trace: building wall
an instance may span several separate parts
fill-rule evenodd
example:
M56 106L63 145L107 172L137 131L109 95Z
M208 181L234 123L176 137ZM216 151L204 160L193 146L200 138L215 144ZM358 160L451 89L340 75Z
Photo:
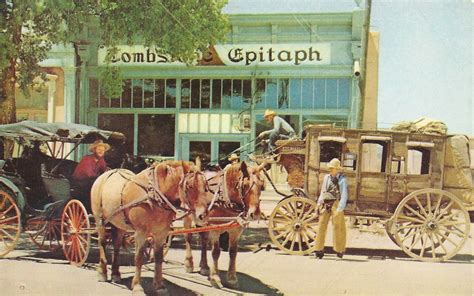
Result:
M363 50L362 38L363 34L364 11L357 9L349 13L230 15L231 28L224 43L216 45L207 56L194 66L166 62L158 63L159 56L152 55L154 49L147 49L142 46L122 47L116 65L121 67L124 77L124 89L120 98L105 98L101 91L98 74L102 66L103 50L92 44L79 50L82 60L86 62L81 69L80 104L80 122L124 132L130 140L125 149L130 153L160 157L187 159L202 153L208 161L223 157L227 152L250 142L262 130L270 128L263 120L264 109L272 108L293 125L299 135L303 134L304 125L310 123L332 123L342 126L357 127L361 100L358 80L353 74L354 60L360 60ZM275 51L273 59L280 57L281 61L270 61L269 51ZM289 53L292 61L286 61Z
M366 73L364 89L363 109L362 124L362 129L377 129L378 113L377 114L378 106L378 83L379 49L380 32L369 32L368 41L366 65Z

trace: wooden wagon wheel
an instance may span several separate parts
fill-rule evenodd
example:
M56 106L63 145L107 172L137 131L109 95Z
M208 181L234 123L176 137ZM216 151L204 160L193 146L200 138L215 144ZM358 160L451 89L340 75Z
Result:
M402 200L398 206L392 218L392 225L390 229L398 245L411 257L423 261L438 262L447 260L454 256L462 247L468 238L470 231L470 220L469 215L461 200L451 193L437 189L423 189L411 193Z
M62 213L61 226L61 234L63 249L63 251L67 259L72 265L81 266L86 261L90 247L90 224L86 209L80 201L76 200L71 200L66 205Z
M19 209L15 201L9 193L3 190L0 190L0 253L0 257L4 256L14 249L18 241L20 235L21 227L21 214Z
M304 255L314 252L319 216L316 202L308 198L294 196L283 200L276 206L269 218L269 234L272 241L279 249L287 253L292 254Z
M43 217L35 217L28 220L25 233L26 232L35 245L37 245L39 249L44 250L55 251L62 247L61 242L61 219L46 219Z

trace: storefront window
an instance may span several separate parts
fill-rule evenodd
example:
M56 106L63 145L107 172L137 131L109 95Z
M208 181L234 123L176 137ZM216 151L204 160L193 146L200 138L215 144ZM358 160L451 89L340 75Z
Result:
M314 80L305 78L306 79L302 79L302 84L301 88L302 94L302 108L313 108L313 102L314 90L313 86Z
M258 108L265 108L265 105L266 79L257 79L256 82L255 101L255 107Z
M278 88L278 108L281 109L285 108L289 108L289 98L288 94L289 86L289 79L279 79Z
M278 90L278 80L276 79L267 79L267 88L265 96L264 96L266 100L265 105L266 109L267 108L275 109L278 108L277 100Z
M145 108L153 108L154 106L154 97L155 85L155 81L152 79L145 79L144 82L143 99Z
M129 108L131 107L132 97L132 83L130 79L128 79L124 81L122 96L121 101L122 99L122 108Z
M134 114L98 114L98 127L101 129L115 131L123 133L127 139L124 145L119 148L123 150L120 152L126 153L133 154L134 125Z
M176 108L176 79L125 79L123 82L123 90L121 96L116 98L106 98L97 79L93 78L89 80L89 95L90 107L97 108L154 108ZM184 100L186 103L186 92L185 92Z
M165 99L166 105L165 103L166 108L176 108L176 79L166 79L166 86Z
M236 109L242 108L243 106L242 86L242 81L240 80L233 80L232 83L232 93L231 108Z
M222 82L222 102L221 100L222 109L229 109L231 106L231 101L232 85L231 80L225 79Z
M140 127L138 130L138 155L159 156L174 156L175 130L175 114L140 114L138 117L138 126Z
M133 107L138 108L142 108L143 106L143 100L142 102L143 94L143 80L141 79L134 79L132 80L133 94Z
M210 87L210 80L208 79L203 79L201 82L201 103L200 108L202 108L206 109L210 108L210 100L211 96Z
M315 79L314 82L314 99L313 97L314 103L314 108L322 109L326 108L326 81L323 79Z
M301 108L302 87L302 79L291 79L290 82L290 108Z
M191 81L188 79L183 79L181 83L181 108L190 108L191 96Z
M212 108L219 109L220 109L221 105L222 89L222 81L220 80L214 79L216 80L212 80Z
M163 79L159 79L155 80L155 92L154 99L155 107L158 108L164 108L165 106L165 80Z
M336 79L326 79L326 108L337 108L338 104L338 80Z
M351 83L350 79L338 79L338 108L349 108L350 106L350 98L351 94L350 91Z

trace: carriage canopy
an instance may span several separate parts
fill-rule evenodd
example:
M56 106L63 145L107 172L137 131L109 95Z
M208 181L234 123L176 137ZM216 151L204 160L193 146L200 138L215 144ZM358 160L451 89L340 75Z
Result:
M17 123L2 125L0 125L0 137L11 138L22 138L30 140L47 141L57 141L75 143L91 143L101 138L103 141L120 142L125 141L125 137L122 133L102 130L92 126L72 123L44 123L32 121L23 121Z

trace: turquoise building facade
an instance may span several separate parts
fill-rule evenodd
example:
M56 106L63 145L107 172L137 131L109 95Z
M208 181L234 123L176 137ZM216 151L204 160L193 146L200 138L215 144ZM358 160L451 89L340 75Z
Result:
M169 58L155 49L147 48L139 44L132 46L119 46L120 51L113 63L122 69L124 84L122 95L117 98L107 99L101 92L101 86L97 77L103 64L104 50L91 43L78 46L82 62L78 76L80 81L78 112L80 122L125 133L129 139L125 151L138 155L158 158L189 159L199 155L207 161L226 163L223 159L229 152L252 141L259 132L271 128L262 120L265 109L272 109L287 120L301 136L305 125L310 123L331 124L348 127L359 127L361 120L361 80L364 76L365 43L367 35L365 10L357 8L350 12L297 14L229 14L231 28L224 43L216 45L194 65L189 66L175 62L169 62Z

